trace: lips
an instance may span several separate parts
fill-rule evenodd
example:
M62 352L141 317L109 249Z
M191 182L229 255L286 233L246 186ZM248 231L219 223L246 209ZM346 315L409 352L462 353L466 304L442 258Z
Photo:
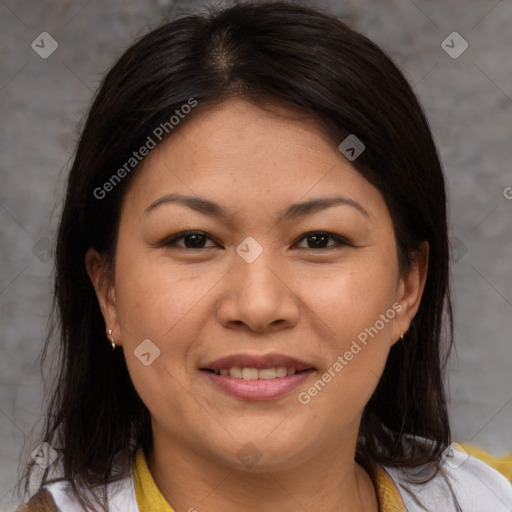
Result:
M200 370L212 385L216 389L223 393L239 399L256 401L277 399L288 395L312 376L316 369L312 364L286 355L273 353L264 355L237 354L220 358L201 366Z
M246 354L238 354L220 358L206 364L199 369L204 370L208 370L216 373L226 369L237 368L250 368L260 370L272 368L278 368L283 367L289 369L293 369L297 372L311 369L315 369L312 364L295 358L280 354L273 353L259 356Z

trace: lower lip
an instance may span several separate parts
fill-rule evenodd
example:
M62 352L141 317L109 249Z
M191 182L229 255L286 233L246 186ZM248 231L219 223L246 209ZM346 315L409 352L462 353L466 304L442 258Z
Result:
M314 371L314 369L303 371L295 374L268 380L260 379L248 380L219 375L205 370L202 370L214 385L226 394L239 398L250 400L271 400L285 395L301 385Z

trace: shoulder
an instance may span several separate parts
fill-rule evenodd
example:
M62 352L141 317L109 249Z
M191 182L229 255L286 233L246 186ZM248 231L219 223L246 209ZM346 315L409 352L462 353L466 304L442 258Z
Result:
M470 455L454 443L444 452L439 472L433 479L423 484L414 484L414 477L420 473L422 468L411 470L400 468L384 467L394 481L401 495L407 510L411 512L436 511L441 506L444 511L479 512L483 510L491 510L495 512L512 512L512 485L503 475L482 461Z
M61 481L49 483L43 487L35 494L31 498L28 503L21 505L15 512L86 512L76 499L71 490L69 483L62 479ZM134 491L132 473L130 475L119 481L108 484L107 487L108 503L110 512L139 512Z

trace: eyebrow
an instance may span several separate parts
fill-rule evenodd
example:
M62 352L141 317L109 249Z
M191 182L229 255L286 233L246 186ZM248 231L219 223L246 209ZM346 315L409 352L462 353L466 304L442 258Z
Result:
M370 220L369 212L360 204L351 198L341 196L314 199L299 203L294 203L290 205L282 212L278 216L278 222L290 221L337 205L344 205L353 207ZM168 194L156 200L145 209L144 216L162 204L176 203L186 206L200 213L205 215L219 218L226 221L232 218L234 213L217 204L207 199L196 196L188 196L180 194Z

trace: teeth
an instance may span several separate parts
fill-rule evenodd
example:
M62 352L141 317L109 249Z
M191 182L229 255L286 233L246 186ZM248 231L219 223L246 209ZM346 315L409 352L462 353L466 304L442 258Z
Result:
M287 374L287 369L284 367L277 367L276 370L276 377L285 377Z
M259 369L247 367L242 368L238 367L231 367L233 368L216 370L215 372L217 375L228 376L235 378L249 380L254 380L258 379L265 380L271 380L276 378L280 378L297 373L295 368L277 367L273 368Z
M253 380L258 379L259 373L258 369L252 368L245 368L245 366L242 370L242 375L243 379L248 380Z
M230 377L241 379L243 377L242 373L242 369L237 367L232 367L234 368L229 369L229 373Z
M271 368L267 369L261 369L258 371L258 375L259 379L269 380L271 379L275 379L277 375L275 374L277 373L275 368Z

